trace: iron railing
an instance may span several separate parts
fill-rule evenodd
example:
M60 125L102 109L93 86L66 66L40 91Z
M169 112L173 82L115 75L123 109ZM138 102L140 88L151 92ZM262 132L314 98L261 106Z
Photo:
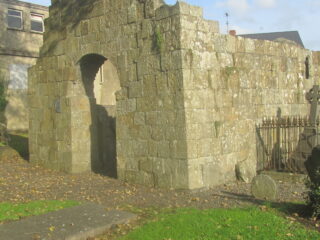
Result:
M304 162L311 153L313 147L319 143L319 117L315 124L311 124L307 117L293 116L282 116L280 117L272 117L263 119L262 123L256 126L257 140L258 170L273 170L293 172L304 172Z

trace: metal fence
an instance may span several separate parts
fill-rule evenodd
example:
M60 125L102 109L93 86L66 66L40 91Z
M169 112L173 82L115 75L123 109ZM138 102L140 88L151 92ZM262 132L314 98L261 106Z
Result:
M273 170L293 172L304 172L304 162L311 153L313 147L319 143L319 117L314 125L311 124L307 117L293 116L283 116L281 117L267 118L263 119L262 123L256 126L257 136L258 170Z

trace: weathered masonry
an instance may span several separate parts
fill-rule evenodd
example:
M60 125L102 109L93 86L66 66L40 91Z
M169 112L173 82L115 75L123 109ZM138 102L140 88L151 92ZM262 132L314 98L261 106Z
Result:
M28 109L27 102L28 68L36 63L36 60L39 56L39 49L42 44L42 35L44 31L44 20L48 15L48 8L40 5L13 0L0 0L0 82L5 84L7 88L6 94L8 103L6 107L4 115L5 119L1 117L0 122L6 122L8 130L21 130L26 131L28 128Z
M117 177L123 180L154 186L190 189L214 186L235 179L235 165L242 164L250 172L254 171L257 162L255 126L265 116L274 116L280 107L283 115L306 115L309 107L303 95L319 80L319 68L320 54L291 44L249 39L220 34L217 22L202 19L202 9L180 2L173 6L169 6L158 0L52 0L40 59L29 72L30 122L30 145L31 161L52 168L74 173L92 170Z

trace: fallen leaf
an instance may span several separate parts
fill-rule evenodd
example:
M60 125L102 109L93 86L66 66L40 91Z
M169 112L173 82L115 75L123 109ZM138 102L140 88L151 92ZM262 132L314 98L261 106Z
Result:
M50 226L49 229L52 233L55 229L55 227L54 226Z
M267 211L267 206L264 205L259 207L261 211Z

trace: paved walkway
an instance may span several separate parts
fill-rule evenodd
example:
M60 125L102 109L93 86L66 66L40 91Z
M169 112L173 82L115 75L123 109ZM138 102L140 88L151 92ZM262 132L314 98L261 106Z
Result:
M29 217L21 220L0 225L0 240L81 240L85 240L89 237L93 237L102 233L113 225L127 222L135 218L137 216L128 212L118 211L106 211L104 206L99 205L97 204L90 203L68 208L42 215Z

